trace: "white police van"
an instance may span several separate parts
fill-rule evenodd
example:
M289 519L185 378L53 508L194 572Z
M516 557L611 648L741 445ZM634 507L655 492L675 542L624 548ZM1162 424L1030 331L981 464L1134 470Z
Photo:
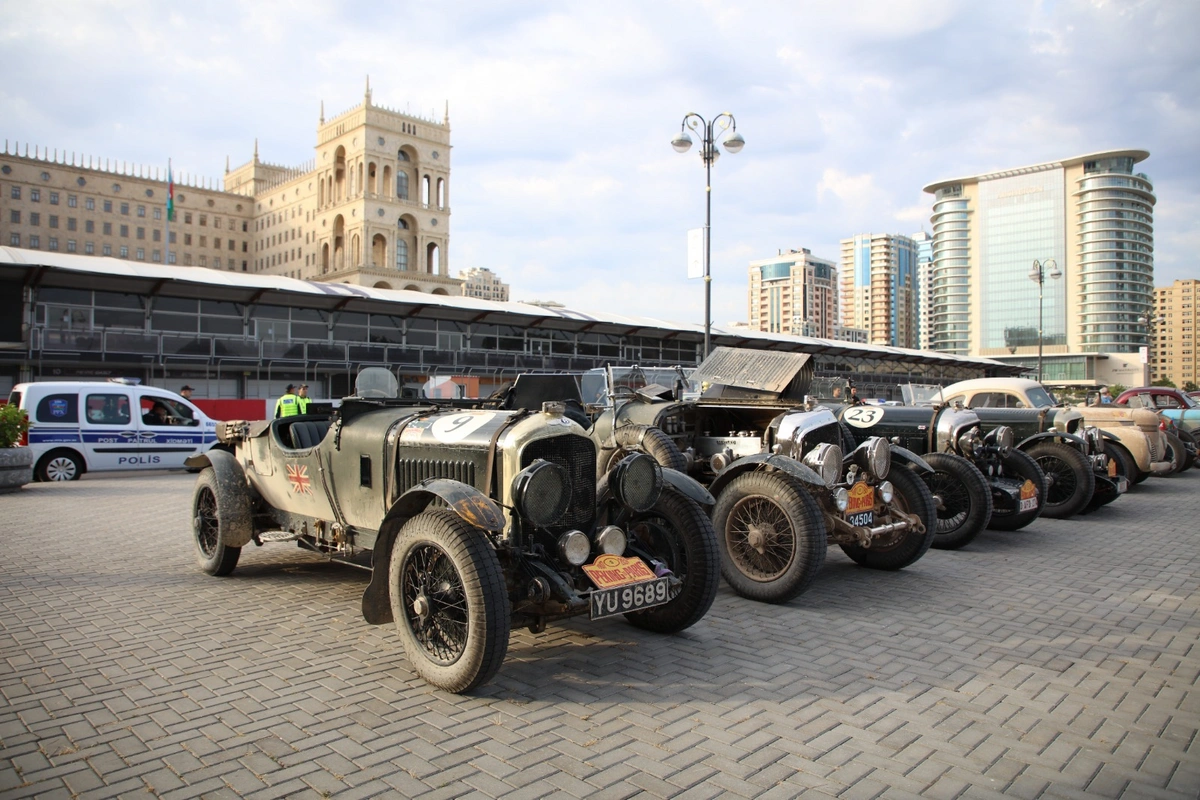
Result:
M26 411L30 422L26 444L34 453L34 479L40 481L77 480L85 471L99 471L183 468L186 457L209 450L216 443L215 422L183 397L166 390L143 386L127 379L115 378L105 382L43 382L16 384L8 400Z

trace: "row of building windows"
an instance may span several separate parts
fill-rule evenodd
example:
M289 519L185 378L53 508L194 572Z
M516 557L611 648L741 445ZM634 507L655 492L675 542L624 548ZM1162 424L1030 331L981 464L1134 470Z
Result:
M147 218L147 206L139 204L135 207L129 202L114 203L112 199L101 199L100 208L106 213L113 213L119 211L120 215L129 216L135 212L138 218ZM187 211L182 214L182 224L193 224L194 218L202 226L209 226L211 215L211 226L218 229L223 228L223 220L221 216ZM84 209L95 212L97 206L96 197L84 197ZM15 200L22 199L22 185L11 185L10 190L10 197ZM47 193L49 205L60 205L60 192L51 191ZM29 192L29 202L41 202L41 189L31 188ZM163 207L154 205L150 210L153 219L161 221L163 214ZM72 208L78 207L78 195L68 194L66 198L66 206ZM240 221L234 218L228 218L228 226L229 230L236 230ZM248 222L241 221L241 231L248 232Z

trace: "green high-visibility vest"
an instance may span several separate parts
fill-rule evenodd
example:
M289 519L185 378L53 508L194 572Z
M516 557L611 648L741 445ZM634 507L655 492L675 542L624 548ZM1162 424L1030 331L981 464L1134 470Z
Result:
M277 402L275 412L275 417L279 418L299 415L301 412L298 401L299 399L295 394L284 394Z

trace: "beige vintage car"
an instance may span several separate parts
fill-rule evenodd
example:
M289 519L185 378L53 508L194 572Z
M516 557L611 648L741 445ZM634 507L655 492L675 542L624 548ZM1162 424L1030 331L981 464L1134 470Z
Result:
M1120 448L1120 457L1128 456L1140 474L1130 477L1137 482L1149 475L1164 475L1175 471L1177 465L1170 455L1166 439L1159 426L1159 416L1151 410L1116 406L1081 406L1077 409L1083 414L1085 424L1097 427L1114 438L1113 445ZM1057 399L1037 381L1017 378L984 378L959 382L943 388L943 396L948 403L960 402L967 407L1041 408L1059 406Z

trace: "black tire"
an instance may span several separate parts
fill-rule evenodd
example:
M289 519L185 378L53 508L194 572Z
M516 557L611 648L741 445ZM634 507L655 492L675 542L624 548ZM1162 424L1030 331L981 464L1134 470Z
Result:
M893 465L887 477L894 487L893 505L908 514L915 514L920 518L924 531L909 527L900 536L886 544L874 544L869 548L853 545L841 545L842 550L856 563L873 569L888 570L898 570L906 567L918 560L928 551L936 535L937 514L933 496L923 481L913 471ZM879 514L877 523L895 521L885 514Z
M1046 477L1047 490L1041 516L1058 519L1067 518L1081 511L1090 501L1095 489L1095 479L1091 465L1086 456L1073 446L1061 442L1043 441L1030 447L1026 453L1038 463Z
M1167 443L1168 449L1168 456L1172 463L1172 469L1169 475L1177 474L1185 469L1186 461L1186 450L1182 440L1172 432L1164 432L1164 437Z
M410 665L428 683L451 692L464 693L488 681L497 673L505 657L510 636L511 612L500 561L484 535L449 509L427 510L408 520L398 534L389 561L389 595L393 615Z
M225 534L230 521L238 518L247 519L251 512L248 492L222 488L212 467L208 467L201 470L193 491L192 511L193 540L196 550L197 562L203 571L214 576L227 576L233 572L239 560L241 548L224 544Z
M632 453L645 453L651 456L663 467L687 473L687 460L673 440L659 428L652 426L626 426L619 429L616 438L618 445L616 449L601 452L597 475L605 475L623 458Z
M1191 432L1179 428L1175 433L1183 442L1185 446L1185 459L1184 470L1190 469L1195 466L1197 460L1196 447L1196 440Z
M58 482L79 480L85 470L85 466L81 457L73 451L64 449L49 451L39 460L34 470L36 480L44 482Z
M988 528L994 530L1014 531L1024 527L1033 522L1041 513L1046 497L1046 478L1040 466L1026 453L1014 448L1001 460L1001 469L1004 477L1010 477L1032 482L1037 491L1038 503L1036 508L1026 511L1010 511L993 505L993 513Z
M932 547L940 549L958 549L969 543L986 527L992 512L991 489L985 477L973 463L959 455L944 453L930 453L922 457L936 471L932 474L918 473L934 496L937 519L936 531Z
M843 454L847 456L857 448L858 444L854 435L849 425L844 422L839 420L839 426L841 434Z
M653 508L630 519L628 526L631 548L665 565L684 584L667 604L625 614L626 619L635 627L658 633L673 633L686 629L700 620L707 613L715 598L720 584L719 557L716 538L711 520L698 503L667 486Z
M721 574L738 595L746 598L769 603L785 603L807 590L824 563L828 543L824 517L819 505L799 481L781 472L758 472L745 473L734 478L722 491L713 510L713 520L721 555Z
M1116 475L1127 478L1131 486L1138 472L1137 464L1133 457L1123 445L1105 439L1104 446L1104 452L1108 457L1110 461L1116 463Z

